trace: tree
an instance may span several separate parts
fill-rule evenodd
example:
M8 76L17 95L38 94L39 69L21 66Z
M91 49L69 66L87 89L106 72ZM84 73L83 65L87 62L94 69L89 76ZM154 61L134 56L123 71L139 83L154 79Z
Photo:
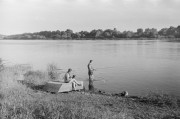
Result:
M47 38L51 38L51 34L52 36L51 31L42 31L34 34L39 35L41 35L46 37Z
M71 36L73 35L73 31L70 29L68 29L65 31L68 39L69 39L73 38Z
M158 34L157 29L153 28L152 29L148 28L146 30L145 28L144 36L148 38L157 38L158 36Z
M63 39L67 39L68 37L67 32L63 31L61 31L61 38Z
M158 37L158 33L157 29L153 28L152 28L150 33L150 37L153 38L157 38Z
M112 35L114 38L120 38L121 36L121 32L119 30L118 32L116 28L114 28Z
M106 38L112 38L113 36L113 30L109 29L108 29L103 32L103 36Z
M88 38L90 33L86 31L82 31L78 33L82 34L81 35L81 38Z
M162 29L157 33L162 36L167 36L167 32L168 28L164 28Z
M92 30L89 34L90 39L91 38L95 38L97 30Z
M180 38L180 27L179 25L176 29L177 32L175 36L177 37L175 38Z
M61 33L58 29L56 32L57 35L61 35Z
M138 29L137 30L137 37L142 37L143 35L143 30L144 29L140 28Z
M51 37L54 39L61 39L61 35L57 34L56 34Z
M168 30L167 28L167 33L168 37L175 37L176 32L177 34L176 28L171 26Z
M81 38L81 34L77 32L76 34L75 32L72 36L73 39L77 39Z
M135 34L131 31L124 31L123 33L123 37L126 38L132 38L134 35Z

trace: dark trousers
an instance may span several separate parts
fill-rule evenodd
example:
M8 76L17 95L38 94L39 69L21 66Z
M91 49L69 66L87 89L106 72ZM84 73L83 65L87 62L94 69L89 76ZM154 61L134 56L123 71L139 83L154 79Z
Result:
M89 75L89 89L90 91L94 91L93 79L93 75Z

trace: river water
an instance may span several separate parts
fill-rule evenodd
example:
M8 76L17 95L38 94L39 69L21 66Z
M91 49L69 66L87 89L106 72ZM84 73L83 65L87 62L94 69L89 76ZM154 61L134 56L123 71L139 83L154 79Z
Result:
M157 40L62 40L60 41L54 40L0 40L0 58L2 58L6 61L7 65L20 64L30 64L34 70L46 70L48 64L56 64L60 68L64 69L65 72L69 68L73 68L73 73L77 75L77 80L83 80L87 88L87 81L88 77L87 72L87 65L90 59L94 60L93 61L93 66L97 69L95 72L95 79L99 81L95 81L95 87L109 92L121 92L125 90L129 92L130 95L140 95L145 93L149 91L163 91L177 95L180 95L180 42L172 42Z

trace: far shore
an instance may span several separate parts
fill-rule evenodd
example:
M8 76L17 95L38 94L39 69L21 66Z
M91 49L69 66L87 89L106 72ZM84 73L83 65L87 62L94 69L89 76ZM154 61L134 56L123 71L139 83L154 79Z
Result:
M81 41L86 40L92 40L96 41L101 40L108 40L106 41L115 40L161 40L176 41L180 41L180 38L110 38L102 39L88 38L80 38L78 39L0 39L1 40L25 40L23 41L30 40L46 40L44 41L49 40L53 40L57 41L66 40L73 40L71 41L76 40L83 40Z
M105 39L111 40L130 39L146 40L147 39L160 39L169 38L173 39L180 38L180 26L175 27L171 26L168 28L163 28L160 30L155 29L157 28L144 28L146 29L139 28L135 31L127 30L129 31L118 31L116 28L112 29L104 29L106 30L98 29L96 31L96 29L89 31L85 31L73 32L73 30L69 29L68 29L64 31L57 30L55 31L43 31L31 33L26 33L10 35L0 35L0 38L3 39L54 39L58 40L62 39L85 40L91 39L89 40L97 40L102 39L107 40Z

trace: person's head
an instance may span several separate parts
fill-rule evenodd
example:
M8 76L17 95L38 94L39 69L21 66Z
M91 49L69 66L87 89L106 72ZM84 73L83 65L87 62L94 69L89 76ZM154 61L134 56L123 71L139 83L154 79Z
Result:
M68 72L71 72L73 70L70 68L69 67Z
M92 61L94 60L90 60L90 63L94 62Z

